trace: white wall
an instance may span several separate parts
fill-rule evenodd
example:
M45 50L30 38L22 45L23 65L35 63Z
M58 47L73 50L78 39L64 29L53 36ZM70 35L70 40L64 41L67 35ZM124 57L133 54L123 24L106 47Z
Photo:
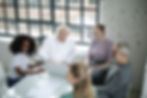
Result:
M126 41L130 44L131 54L131 58L134 71L135 72L134 77L135 81L134 82L134 90L139 91L141 86L145 62L145 57L147 57L147 0L101 0L100 15L100 22L105 24L107 28L107 36L116 42L121 41Z

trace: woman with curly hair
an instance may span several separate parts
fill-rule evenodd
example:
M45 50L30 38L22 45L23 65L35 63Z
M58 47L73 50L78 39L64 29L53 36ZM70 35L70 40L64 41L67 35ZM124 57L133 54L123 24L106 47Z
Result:
M36 73L29 69L30 58L32 54L33 55L35 53L36 49L36 45L34 39L32 37L25 35L20 35L16 36L10 45L10 50L13 55L11 60L10 63L8 78L7 82L9 87L13 86L15 84L22 79L25 75L29 74Z

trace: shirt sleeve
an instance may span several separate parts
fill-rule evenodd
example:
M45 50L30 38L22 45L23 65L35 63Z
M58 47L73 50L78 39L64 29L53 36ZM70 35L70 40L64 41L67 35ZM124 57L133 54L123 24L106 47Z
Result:
M11 62L11 65L14 67L21 67L23 58L20 56L17 56L13 57L13 58Z

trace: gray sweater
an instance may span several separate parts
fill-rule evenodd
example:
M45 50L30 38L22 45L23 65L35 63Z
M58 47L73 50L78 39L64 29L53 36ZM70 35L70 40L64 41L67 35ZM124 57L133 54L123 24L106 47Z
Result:
M113 64L109 69L108 74L105 81L105 84L102 86L97 87L98 89L99 94L99 98L126 98L126 96L128 92L132 78L132 74L131 69L129 64L123 64L125 65L117 64Z

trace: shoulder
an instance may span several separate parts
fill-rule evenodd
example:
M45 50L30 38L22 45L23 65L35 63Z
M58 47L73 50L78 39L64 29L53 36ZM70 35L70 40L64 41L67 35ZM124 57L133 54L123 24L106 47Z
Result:
M25 54L21 53L16 53L18 54L14 54L13 57L14 58L20 58L25 56Z
M75 46L76 45L74 40L73 40L69 38L68 38L66 42L67 42L68 45Z
M18 53L14 55L13 55L12 59L15 60L19 60L28 59L29 57L28 58L27 54L22 53Z

